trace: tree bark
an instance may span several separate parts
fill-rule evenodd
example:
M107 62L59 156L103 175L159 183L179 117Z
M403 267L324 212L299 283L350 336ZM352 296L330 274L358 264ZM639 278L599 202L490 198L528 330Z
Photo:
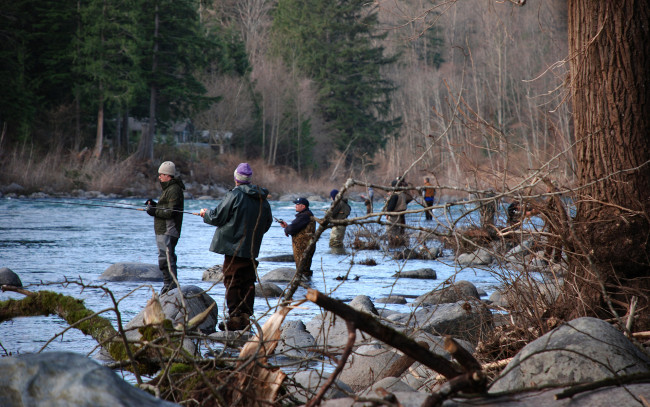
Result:
M568 6L570 69L579 183L581 187L575 222L576 248L579 256L572 256L573 284L579 288L584 307L574 307L573 316L609 312L604 305L609 294L623 303L628 303L631 295L640 295L648 306L647 290L650 286L646 279L650 266L650 253L648 242L650 227L648 212L650 201L650 151L648 140L650 133L650 16L650 1L569 0Z

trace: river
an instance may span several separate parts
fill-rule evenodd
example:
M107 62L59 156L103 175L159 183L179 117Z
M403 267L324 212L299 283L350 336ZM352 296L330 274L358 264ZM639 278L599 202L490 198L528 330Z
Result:
M62 199L41 200L2 198L0 202L0 267L8 267L18 274L27 290L51 290L82 299L88 308L98 311L113 307L111 300L98 285L110 289L118 300L123 322L127 322L141 310L151 296L149 285L133 282L108 282L97 279L111 264L119 262L158 263L152 218L142 211L119 209L114 206L133 209L142 204L143 199L116 199L112 200ZM470 281L490 295L498 282L488 268L461 268L454 263L453 253L446 249L438 260L394 260L391 254L380 250L352 252L349 248L347 256L332 254L328 246L329 229L318 243L312 266L312 287L346 302L362 293L373 300L393 294L416 296L430 291L449 278ZM65 331L67 324L57 316L19 318L0 324L0 355L36 352L42 349L72 351L92 356L97 352L95 341L73 329ZM213 284L202 281L203 272L209 267L222 263L223 257L208 250L215 228L202 222L201 217L185 214L182 233L177 249L180 285L194 285L207 289ZM259 258L291 253L291 241L275 221L263 241ZM438 280L396 279L392 277L397 271L425 268L435 269ZM273 216L291 221L296 213L292 202L272 201ZM287 319L301 319L306 323L320 311L315 305L307 303L289 313ZM255 310L262 323L269 309L277 304L277 300L256 299ZM187 200L185 211L198 212L202 207L213 208L217 200ZM258 273L262 276L277 267L294 267L293 263L260 261ZM224 290L222 284L218 284L209 291L223 314ZM443 209L436 209L435 215L441 219L461 216L463 206L452 206L451 212L443 213ZM386 305L375 303L377 308L386 307L402 312L410 312L413 299L409 297L407 305ZM322 217L330 202L312 202L311 209L317 217ZM407 215L407 222L434 225L431 221L425 223L422 213ZM365 208L361 203L351 202L353 216L365 215ZM23 298L19 293L0 293L0 301L12 298ZM293 299L304 299L305 289L299 288ZM351 241L350 234L359 226L349 226L346 246ZM115 314L110 312L101 314L115 323ZM376 261L376 266L358 264L369 259ZM336 278L349 272L350 279L342 281ZM153 288L158 292L163 283L153 283ZM82 282L90 287L83 287L75 282ZM408 209L418 207L412 203Z

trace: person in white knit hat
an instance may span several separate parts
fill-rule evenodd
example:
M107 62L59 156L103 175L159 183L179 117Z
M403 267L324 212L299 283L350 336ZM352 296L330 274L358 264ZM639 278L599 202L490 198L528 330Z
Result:
M157 203L152 198L146 201L147 213L154 218L154 228L158 250L158 263L163 276L163 286L160 293L161 295L177 287L177 256L174 250L180 237L184 206L184 196L183 191L185 187L180 177L176 178L176 168L174 162L166 161L160 165L158 172L159 181L162 188L162 193Z

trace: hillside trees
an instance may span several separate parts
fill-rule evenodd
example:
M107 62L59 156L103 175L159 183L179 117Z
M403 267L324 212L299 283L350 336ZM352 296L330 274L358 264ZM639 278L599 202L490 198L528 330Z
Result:
M72 70L76 74L75 89L82 95L94 101L97 113L96 136L93 156L97 158L101 156L104 140L104 117L106 103L114 105L117 109L124 108L134 99L137 89L142 86L140 78L139 61L136 33L136 22L130 6L131 2L102 0L96 1L79 2L79 27L78 34L75 38L75 63Z
M382 68L396 62L396 56L385 57L383 46L378 45L386 35L377 31L377 12L364 1L279 0L273 21L274 47L287 65L298 69L306 76L314 80L318 87L318 107L331 130L331 136L339 150L347 152L349 162L366 154L372 155L384 146L388 138L395 135L402 123L399 117L388 117L394 85L382 76Z
M134 156L137 160L153 161L153 146L156 122L189 117L191 110L205 101L202 97L206 91L196 76L199 70L208 64L203 55L203 50L209 50L211 45L201 31L198 9L198 2L193 0L143 0L139 3L138 18L140 49L143 57L141 68L148 90L149 107L147 117L148 123L147 130L143 133Z

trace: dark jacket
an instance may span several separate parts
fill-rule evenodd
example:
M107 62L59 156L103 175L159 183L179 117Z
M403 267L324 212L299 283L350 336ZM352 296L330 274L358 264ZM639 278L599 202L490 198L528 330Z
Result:
M345 219L349 216L351 212L351 208L346 198L344 198L340 201L339 201L338 205L332 209L332 218L335 219Z
M273 221L271 208L267 200L268 190L255 185L246 184L237 186L227 193L223 200L212 210L205 213L203 219L205 223L218 227L214 234L209 250L216 253L232 256L247 258L256 258L259 254L263 236L269 229Z
M180 178L173 178L169 181L165 182L161 182L162 192L156 206L154 222L155 235L167 235L179 238L180 236L183 217L183 212L176 212L168 209L173 209L177 211L184 211L184 199L183 190L186 188Z
M284 230L286 236L287 235L295 236L300 232L312 222L313 213L307 208L302 211L297 213L295 219L289 224L288 224Z

